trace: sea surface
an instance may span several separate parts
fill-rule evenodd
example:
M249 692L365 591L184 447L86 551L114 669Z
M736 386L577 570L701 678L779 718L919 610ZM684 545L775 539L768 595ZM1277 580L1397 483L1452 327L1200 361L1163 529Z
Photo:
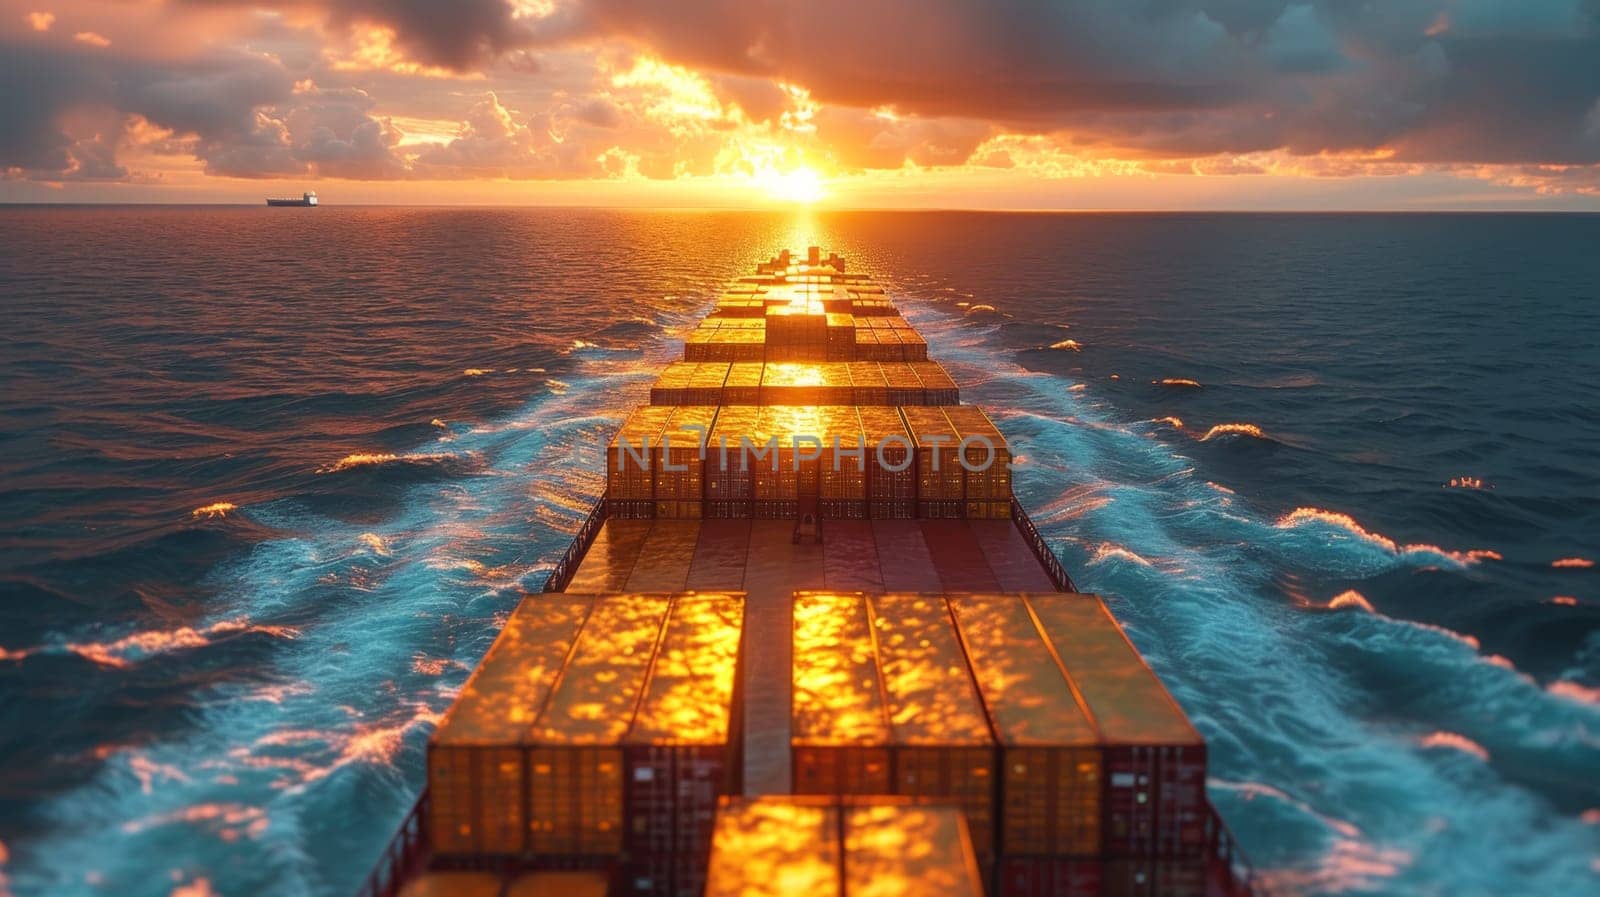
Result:
M1211 797L1276 893L1536 897L1600 892L1600 531L1600 216L840 214L337 208L0 208L0 895L348 895L363 879L422 785L425 740L523 590L537 590L603 484L600 445L727 280L780 247L822 243L882 278L940 358L1019 446L1018 491L1084 590L1101 592L1211 743Z

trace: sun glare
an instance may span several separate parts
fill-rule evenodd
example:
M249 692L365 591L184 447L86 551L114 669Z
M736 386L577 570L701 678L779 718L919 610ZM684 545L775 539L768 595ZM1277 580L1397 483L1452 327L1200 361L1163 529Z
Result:
M811 167L802 166L786 171L780 171L773 169L764 170L755 176L755 184L774 200L806 204L813 203L823 198L824 193L820 176Z

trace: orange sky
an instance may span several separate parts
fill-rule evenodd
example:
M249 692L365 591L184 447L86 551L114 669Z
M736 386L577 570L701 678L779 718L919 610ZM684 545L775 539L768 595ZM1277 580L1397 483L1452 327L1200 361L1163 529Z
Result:
M991 0L856 0L849 2L566 0L277 0L0 0L0 157L0 201L247 202L314 189L329 203L450 203L745 207L805 203L837 207L1405 209L1600 208L1600 14L1581 0L1407 0L1365 5L1279 0Z

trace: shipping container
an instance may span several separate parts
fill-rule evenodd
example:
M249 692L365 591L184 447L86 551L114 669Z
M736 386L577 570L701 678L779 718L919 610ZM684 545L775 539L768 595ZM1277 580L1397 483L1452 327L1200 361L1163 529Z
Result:
M825 313L827 330L826 337L826 356L828 360L839 362L847 362L855 359L855 321L849 313Z
M676 407L661 435L653 454L652 465L657 518L698 518L702 516L704 461L718 411L716 406L685 406Z
M621 747L662 632L671 601L661 596L630 595L598 599L541 713L526 730L529 818L527 852L539 857L586 858L598 863L614 861L623 851L623 759Z
M921 382L924 392L924 403L931 405L959 405L959 388L942 365L931 361L907 362Z
M625 802L629 861L625 881L629 893L697 897L702 893L717 801L722 795L738 793L741 787L736 732L739 726L738 665L743 619L743 600L725 595L683 595L675 599L629 732L623 740L626 787Z
M634 409L624 421L608 447L607 500L619 511L625 506L618 503L642 503L647 506L654 500L654 485L651 461L653 452L674 410L671 406L641 406ZM636 516L651 516L654 508L647 508L647 513ZM635 516L619 512L616 516Z
M964 517L964 471L959 460L959 442L954 428L940 407L905 407L899 409L916 446L918 517Z
M1102 889L1105 862L1098 858L1066 858L1054 856L1008 856L1000 861L994 897L1108 897Z
M786 796L725 801L717 816L705 897L922 897L929 894L945 897L983 897L984 892L964 817L953 807L882 797L839 800Z
M1104 755L1105 852L1112 856L1197 856L1205 849L1207 815L1205 790L1206 752L1204 741L1096 596L1058 594L1029 596L1040 625L1056 647L1068 674L1100 731Z
M671 856L704 856L715 797L737 787L735 694L743 599L734 593L677 595L530 596L514 611L502 633L429 742L430 836L438 855L482 859L513 856L536 867L614 867L624 857L660 856L663 843ZM688 896L699 891L699 875L668 863L644 893Z
M499 635L430 739L428 750L429 834L435 853L443 857L515 855L524 852L526 827L523 802L515 797L526 792L522 746L524 733L543 707L594 603L589 599L555 595L528 596L511 615Z
M1104 877L1101 893L1102 897L1206 897L1213 893L1228 893L1224 891L1213 892L1209 887L1208 863L1202 858L1187 859L1109 859L1104 862Z
M844 860L843 889L845 897L984 897L983 879L974 852L969 822L957 808L932 804L896 804L880 800L851 802L842 805L843 821Z
M769 797L725 802L717 814L704 897L843 897L843 848L839 807L822 802L780 797Z
M793 789L794 794L886 794L891 792L889 749L892 738L867 602L861 593L797 593L793 599L792 706L791 730Z
M868 468L867 496L869 504L869 518L906 519L916 516L917 478L915 444L898 410L890 406L864 406L857 407L865 443Z
M981 408L969 405L950 405L943 409L961 442L965 479L963 499L966 503L966 516L977 518L999 516L1010 517L1009 504L1011 497L1011 453L1003 435ZM1003 515L995 513L1001 502L1005 510Z
M891 757L893 794L954 799L964 810L980 862L987 870L993 861L995 847L994 802L998 788L997 747L944 599L937 595L900 593L870 596L867 600L875 631L877 651L893 740Z
M678 404L714 406L724 404L723 390L731 365L727 363L699 363L691 374L686 387L686 401Z
M724 383L721 405L757 405L760 401L760 387L764 374L764 362L741 362L730 364Z
M691 404L688 400L688 390L692 376L700 364L695 362L673 362L664 369L651 389L650 405L670 405Z
M743 453L752 471L752 496L755 502L754 514L758 517L791 517L795 515L798 500L805 496L820 498L821 470L825 465L831 471L835 457L834 440L836 436L853 451L860 434L859 421L852 406L763 406L750 441L755 449ZM849 457L840 457L840 466L853 465L857 462Z
M849 405L852 397L847 371L832 363L771 362L766 365L763 375L760 394L760 405Z
M881 367L888 387L888 399L890 404L902 406L919 406L933 404L925 401L925 394L921 380L909 364L902 362L895 363L882 363Z
M750 517L754 478L756 472L742 440L754 443L762 409L754 405L743 406L725 406L720 409L712 434L705 467L705 499L707 503L705 516L719 518ZM740 365L735 365L729 379L739 374Z
M1075 694L1051 648L1038 629L1026 601L1015 595L950 595L949 600L970 665L1001 749L1000 855L1097 856L1101 851L1101 769L1097 730Z
M858 361L846 364L853 390L852 403L859 406L871 405L876 406L890 405L887 381L879 363Z
M793 722L794 791L803 794L854 794L883 793L947 798L963 807L973 830L977 852L986 864L993 851L993 799L996 777L996 748L943 599L936 595L836 593L797 593L794 599Z
M823 427L821 438L827 440L822 456L814 462L817 470L817 491L822 517L840 519L864 519L867 511L867 460L863 430L857 407L850 405L833 405L820 408Z

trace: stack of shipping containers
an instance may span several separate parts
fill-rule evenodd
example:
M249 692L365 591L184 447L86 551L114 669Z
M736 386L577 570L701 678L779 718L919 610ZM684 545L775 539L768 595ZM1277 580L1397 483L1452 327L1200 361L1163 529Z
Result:
M996 746L942 597L935 595L875 595L803 592L794 597L792 764L795 794L852 795L890 794L941 798L963 807L980 863L987 869L993 861Z
M693 897L700 893L716 798L738 790L736 690L744 600L737 594L687 594L677 595L529 596L517 609L429 742L430 834L437 857L470 865L490 863L539 869L591 869L607 875L618 893Z
M1096 597L1070 594L885 594L801 592L794 597L791 737L793 789L796 794L857 795L884 793L940 798L962 805L972 830L976 852L999 897L1130 895L1201 897L1206 893L1204 744Z
M1010 454L1006 439L981 408L968 405L950 405L942 409L955 432L965 461L963 495L965 517L974 518L1010 518L1011 481Z
M918 517L935 518L956 518L964 515L964 470L960 462L959 440L942 407L903 407L901 411L916 448L917 490Z
M718 410L718 406L682 405L675 408L660 437L659 444L652 445L652 462L655 498L655 516L661 518L699 518L703 516L703 500L704 450L714 426Z
M621 518L648 518L654 515L654 484L651 455L675 409L669 406L641 406L633 411L621 426L608 447L607 499L610 515Z
M914 443L898 410L892 407L862 405L857 410L861 421L868 466L867 496L869 503L869 517L876 519L906 519L916 517L917 479Z

